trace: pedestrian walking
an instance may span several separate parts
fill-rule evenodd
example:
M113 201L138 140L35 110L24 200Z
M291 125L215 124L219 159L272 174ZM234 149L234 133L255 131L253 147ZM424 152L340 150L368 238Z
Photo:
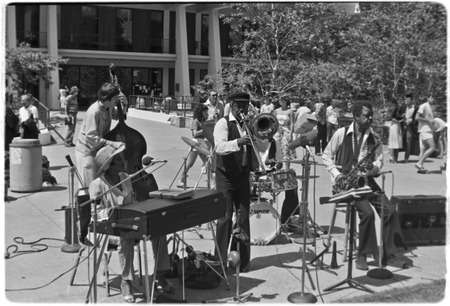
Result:
M78 96L79 90L77 86L72 86L70 92L68 97L67 95L66 101L65 114L67 115L66 122L68 129L65 139L65 147L75 147L73 140L75 133L78 109L79 108L78 103Z
M427 158L435 151L436 147L434 139L433 130L433 123L434 117L433 113L432 106L435 102L433 96L430 95L425 103L421 104L418 109L416 119L418 122L418 130L420 138L419 139L423 146L420 153L419 159L415 166L418 170L418 172L423 174L428 172L424 167L424 163Z

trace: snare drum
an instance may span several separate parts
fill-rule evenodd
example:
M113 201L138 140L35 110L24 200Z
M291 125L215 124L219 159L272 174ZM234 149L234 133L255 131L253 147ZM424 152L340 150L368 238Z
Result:
M272 184L270 178L266 175L263 176L257 175L252 172L251 173L251 184L252 186L257 188L258 192L271 192L272 188Z
M250 240L251 244L256 245L266 245L270 242L279 234L280 230L280 218L278 212L270 205L266 203L257 202L251 204L249 213L250 227Z
M287 190L289 190L297 188L297 184L296 175L295 171L292 169L282 169L284 170L280 170L273 172L269 173L269 177L271 181L273 192L279 192Z

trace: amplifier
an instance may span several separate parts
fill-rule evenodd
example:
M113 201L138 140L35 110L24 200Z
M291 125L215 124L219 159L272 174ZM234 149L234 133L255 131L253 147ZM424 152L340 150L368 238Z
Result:
M409 196L392 196L391 201L398 213L403 235L406 243L409 244L418 244L422 243L431 244L445 244L446 222L446 197L439 195L419 195Z

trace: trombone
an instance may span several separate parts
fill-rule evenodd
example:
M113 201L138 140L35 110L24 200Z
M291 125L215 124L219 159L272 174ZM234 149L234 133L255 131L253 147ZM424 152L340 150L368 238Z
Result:
M258 160L260 172L265 173L266 171L263 166L264 165L259 152L253 140L253 135L257 138L262 140L269 139L274 136L278 129L279 125L278 121L274 115L266 113L259 114L252 119L251 120L245 111L241 110L240 114L243 120L243 125L246 132L250 137L251 145ZM245 121L249 121L252 128L251 130Z

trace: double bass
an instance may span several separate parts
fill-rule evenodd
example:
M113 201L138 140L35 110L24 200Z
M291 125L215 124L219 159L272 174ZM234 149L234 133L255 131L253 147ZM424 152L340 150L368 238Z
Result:
M118 124L110 131L106 134L104 138L111 141L121 142L125 143L125 149L122 153L126 162L126 169L128 174L132 174L142 169L142 157L147 153L147 145L145 139L141 133L125 124L125 116L122 105L122 102L117 103L118 115ZM135 193L137 201L142 201L149 198L149 192L157 190L159 189L153 174L142 171L132 182L133 189ZM116 72L116 67L113 63L109 66L110 82L115 85L120 89Z

